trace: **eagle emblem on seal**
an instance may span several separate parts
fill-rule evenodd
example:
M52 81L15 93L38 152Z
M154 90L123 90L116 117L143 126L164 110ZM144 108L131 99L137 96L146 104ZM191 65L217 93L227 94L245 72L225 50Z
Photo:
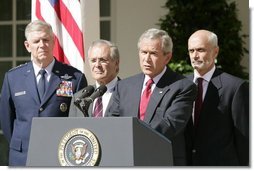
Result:
M61 166L94 166L99 164L99 162L100 148L99 143L95 135L90 131L86 129L82 128L74 128L65 133L65 134L60 141L58 148L58 156L59 162Z
M72 151L71 149L70 159L71 159L76 162L75 163L79 165L80 164L86 163L85 162L86 158L89 156L89 152L87 152L87 145L84 141L80 140L77 140L71 145L72 149L71 147Z

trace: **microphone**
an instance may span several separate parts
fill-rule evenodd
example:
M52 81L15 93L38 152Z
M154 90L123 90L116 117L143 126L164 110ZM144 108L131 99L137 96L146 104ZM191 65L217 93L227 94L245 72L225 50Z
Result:
M102 96L107 90L107 87L104 85L102 85L98 87L91 96L84 99L88 104L89 105L98 97Z
M85 87L82 92L81 96L75 99L74 103L77 104L81 103L82 99L87 97L91 95L94 91L94 86L88 85L90 86Z

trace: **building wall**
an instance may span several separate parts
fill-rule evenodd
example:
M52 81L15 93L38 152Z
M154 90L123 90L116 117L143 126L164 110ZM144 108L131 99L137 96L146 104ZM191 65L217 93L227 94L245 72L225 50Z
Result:
M158 28L160 27L157 24L160 17L164 16L167 12L167 10L162 8L165 4L167 0L112 0L112 29L113 27L112 36L112 40L118 45L120 52L121 57L120 66L120 77L124 78L137 73L140 72L139 65L138 53L137 48L137 42L140 35L146 30L153 27ZM239 10L239 18L243 24L243 34L249 34L249 18L248 1L236 0ZM248 70L249 58L247 54L243 59L242 63ZM249 39L246 39L246 48L249 49Z
M120 75L122 79L128 76L133 75L140 72L138 53L137 48L137 44L139 36L146 30L153 27L158 28L160 27L157 25L159 18L163 16L167 13L166 9L162 8L166 1L164 0L127 0L129 1L123 0L112 0L112 5L114 3L112 17L113 15L113 28L115 25L115 32L113 32L113 40L118 45L120 53Z
M250 16L249 1L247 0L236 0L236 3L239 10L238 13L239 20L243 21L242 22L242 34L248 34L246 35L250 36L250 30L249 32L250 24ZM250 61L249 54L245 54L244 58L243 59L241 64L245 67L246 72L249 72ZM249 45L250 47L250 42L249 44L250 39L248 36L245 40L245 47L249 50L250 50Z

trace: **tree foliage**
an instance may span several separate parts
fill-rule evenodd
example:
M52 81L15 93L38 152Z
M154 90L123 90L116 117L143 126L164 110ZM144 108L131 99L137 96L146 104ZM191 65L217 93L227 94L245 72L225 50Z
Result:
M222 68L224 71L243 78L248 79L248 74L244 71L244 67L240 63L245 53L248 53L248 50L243 46L245 45L244 38L248 35L241 35L242 23L238 20L237 15L238 10L237 10L235 2L228 3L227 0L216 0L218 1L210 0L167 0L167 1L164 7L168 9L168 14L160 19L159 23L161 28L169 33L173 40L174 44L174 48L173 57L170 63L174 68L176 70L184 74L190 71L189 65L190 67L189 57L187 53L187 42L190 35L197 30L202 29L209 30L217 34L220 50L219 54L217 58L217 66ZM185 68L180 70L179 71L179 67L175 66L180 64L180 68Z

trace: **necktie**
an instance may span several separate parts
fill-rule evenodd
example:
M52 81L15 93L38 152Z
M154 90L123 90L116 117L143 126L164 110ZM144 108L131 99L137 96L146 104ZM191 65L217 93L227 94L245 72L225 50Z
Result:
M203 100L202 98L203 94L203 87L202 82L203 84L203 78L199 78L197 79L198 81L198 92L197 97L195 101L194 117L194 124L196 127L199 119L199 118L202 106Z
M42 68L39 72L39 73L41 76L41 77L38 83L38 90L40 98L41 101L44 95L46 86L45 75L46 71L43 69Z
M94 113L94 117L102 117L103 115L103 110L102 97L98 97L96 103L95 104Z
M145 90L144 91L141 97L140 106L140 116L139 116L141 120L143 120L145 116L145 111L146 113L147 106L149 102L151 94L152 94L151 89L153 82L153 80L151 79L147 81Z

